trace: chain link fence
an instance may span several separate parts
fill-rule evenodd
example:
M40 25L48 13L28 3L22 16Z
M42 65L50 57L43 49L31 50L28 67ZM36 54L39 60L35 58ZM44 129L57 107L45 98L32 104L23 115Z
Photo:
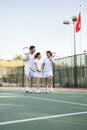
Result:
M12 68L8 67L10 68L5 67L1 67L0 70L0 86L9 86L7 87L12 86L24 86L24 66L20 67L10 67Z
M74 56L68 56L70 57L60 58L55 60L54 74L53 79L53 86L56 87L60 86L65 87L73 87L74 85ZM0 67L0 86L9 86L7 87L12 86L10 87L15 86L19 86L24 87L25 85L25 79L24 70L24 66L20 66L22 67ZM76 68L77 74L77 86L80 87L87 87L87 54L85 53L83 54L81 54L76 56L77 62ZM44 79L41 79L41 86L43 87L45 86ZM33 84L34 86L36 85L36 81L34 78Z
M69 87L73 87L74 85L74 56L68 56L70 57L60 58L55 60L56 66L55 64L54 71L54 84L55 88L57 86ZM76 56L76 77L77 87L87 87L87 54L85 53L77 55Z

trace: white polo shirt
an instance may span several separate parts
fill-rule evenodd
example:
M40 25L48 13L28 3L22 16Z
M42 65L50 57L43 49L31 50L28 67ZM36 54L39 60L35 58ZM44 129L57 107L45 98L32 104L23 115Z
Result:
M34 59L34 54L29 54L31 53L28 54L24 56L24 59L25 61L26 59L25 64L25 74L28 75L29 75L30 69L31 65L32 66ZM29 60L26 60L27 58L28 56L29 58Z

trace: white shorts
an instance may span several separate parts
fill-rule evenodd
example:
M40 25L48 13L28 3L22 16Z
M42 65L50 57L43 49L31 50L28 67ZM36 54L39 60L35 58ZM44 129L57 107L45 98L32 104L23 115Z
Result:
M34 72L31 70L29 70L29 75L30 77L34 77Z
M34 72L30 70L32 69L28 68L26 69L25 67L25 75L29 75L30 77L34 77Z
M44 71L43 74L43 78L49 78L51 76L52 77L53 76L53 72L51 71Z
M29 75L29 70L25 69L25 75Z

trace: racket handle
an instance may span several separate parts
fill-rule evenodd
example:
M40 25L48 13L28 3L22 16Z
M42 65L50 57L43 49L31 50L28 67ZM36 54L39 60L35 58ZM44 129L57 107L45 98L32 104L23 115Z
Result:
M24 58L25 61L30 60L29 56L26 56L25 60Z

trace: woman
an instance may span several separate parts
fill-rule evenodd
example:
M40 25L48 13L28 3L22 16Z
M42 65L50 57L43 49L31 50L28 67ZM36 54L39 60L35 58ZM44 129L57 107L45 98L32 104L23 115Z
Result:
M50 92L53 92L53 66L55 65L54 60L52 56L52 55L51 51L46 51L46 56L47 56L43 61L43 78L45 78L46 86L46 90L47 94L49 91L48 86L48 82L50 85Z

